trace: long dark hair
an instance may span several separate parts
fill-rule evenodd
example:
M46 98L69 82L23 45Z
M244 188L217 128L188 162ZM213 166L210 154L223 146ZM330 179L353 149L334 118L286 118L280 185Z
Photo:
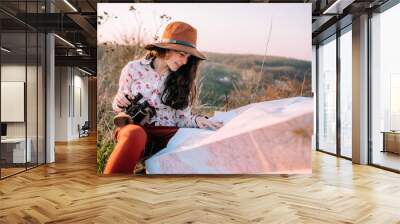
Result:
M196 90L195 81L198 67L200 60L194 56L190 55L188 59L187 64L183 65L176 71L169 74L165 80L164 85L164 89L161 95L161 101L162 103L171 107L174 109L185 109L187 106L192 105L194 100L196 96ZM155 48L146 54L146 59L153 59L157 57L163 58L168 50L160 48Z

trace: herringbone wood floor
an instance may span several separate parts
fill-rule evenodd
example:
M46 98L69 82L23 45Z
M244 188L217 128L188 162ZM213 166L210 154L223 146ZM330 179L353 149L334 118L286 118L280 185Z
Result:
M400 175L372 167L355 165L348 161L318 152L313 153L313 175L269 176L159 176L136 177L126 176L100 177L96 175L96 146L94 136L66 144L56 144L56 163L40 167L7 179L0 181L0 223L178 223L374 223L400 223Z

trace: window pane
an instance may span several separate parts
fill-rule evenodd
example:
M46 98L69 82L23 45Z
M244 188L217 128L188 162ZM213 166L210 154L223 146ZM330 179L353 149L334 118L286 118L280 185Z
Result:
M375 14L371 20L372 26L372 78L371 82L372 88L372 113L371 111L372 119L372 163L398 170L400 170L400 113L399 109L400 83L400 64L398 58L398 54L400 51L400 34L398 31L398 23L400 20L400 3L392 8L380 14ZM385 135L383 132L387 132Z
M352 35L351 30L340 37L340 101L340 109L341 131L341 155L351 158L352 156Z
M321 150L333 153L336 153L336 43L335 39L323 45L318 48L318 91L318 109L319 113L318 128L318 148Z

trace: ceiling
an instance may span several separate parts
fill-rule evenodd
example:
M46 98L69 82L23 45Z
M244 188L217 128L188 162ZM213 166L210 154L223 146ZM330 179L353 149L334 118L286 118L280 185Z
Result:
M96 61L97 54L96 51L97 44L96 40L97 36L96 32L97 16L96 10L97 0L52 0L46 5L44 0L40 1L34 0L0 0L0 18L2 34L2 45L14 50L6 55L8 61L16 62L23 59L27 56L28 61L36 55L36 45L28 43L25 51L25 31L28 31L27 40L28 42L36 35L36 32L53 32L57 34L55 38L55 60L56 66L77 66L95 75L97 66ZM30 32L35 33L35 35L29 35ZM39 44L39 50L43 46Z
M317 44L326 39L334 34L338 31L351 24L353 17L356 17L363 13L373 12L376 9L388 1L389 0L310 0L313 4L312 31L313 44Z

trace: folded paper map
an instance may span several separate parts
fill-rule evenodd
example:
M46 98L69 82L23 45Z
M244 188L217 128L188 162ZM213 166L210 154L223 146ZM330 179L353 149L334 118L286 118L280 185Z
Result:
M169 142L165 148L145 161L147 174L298 174L311 173L311 138L313 130L313 98L303 97L295 97L251 104L226 112L220 113L209 119L224 122L224 126L218 130L214 131L202 129L186 128L181 128Z

